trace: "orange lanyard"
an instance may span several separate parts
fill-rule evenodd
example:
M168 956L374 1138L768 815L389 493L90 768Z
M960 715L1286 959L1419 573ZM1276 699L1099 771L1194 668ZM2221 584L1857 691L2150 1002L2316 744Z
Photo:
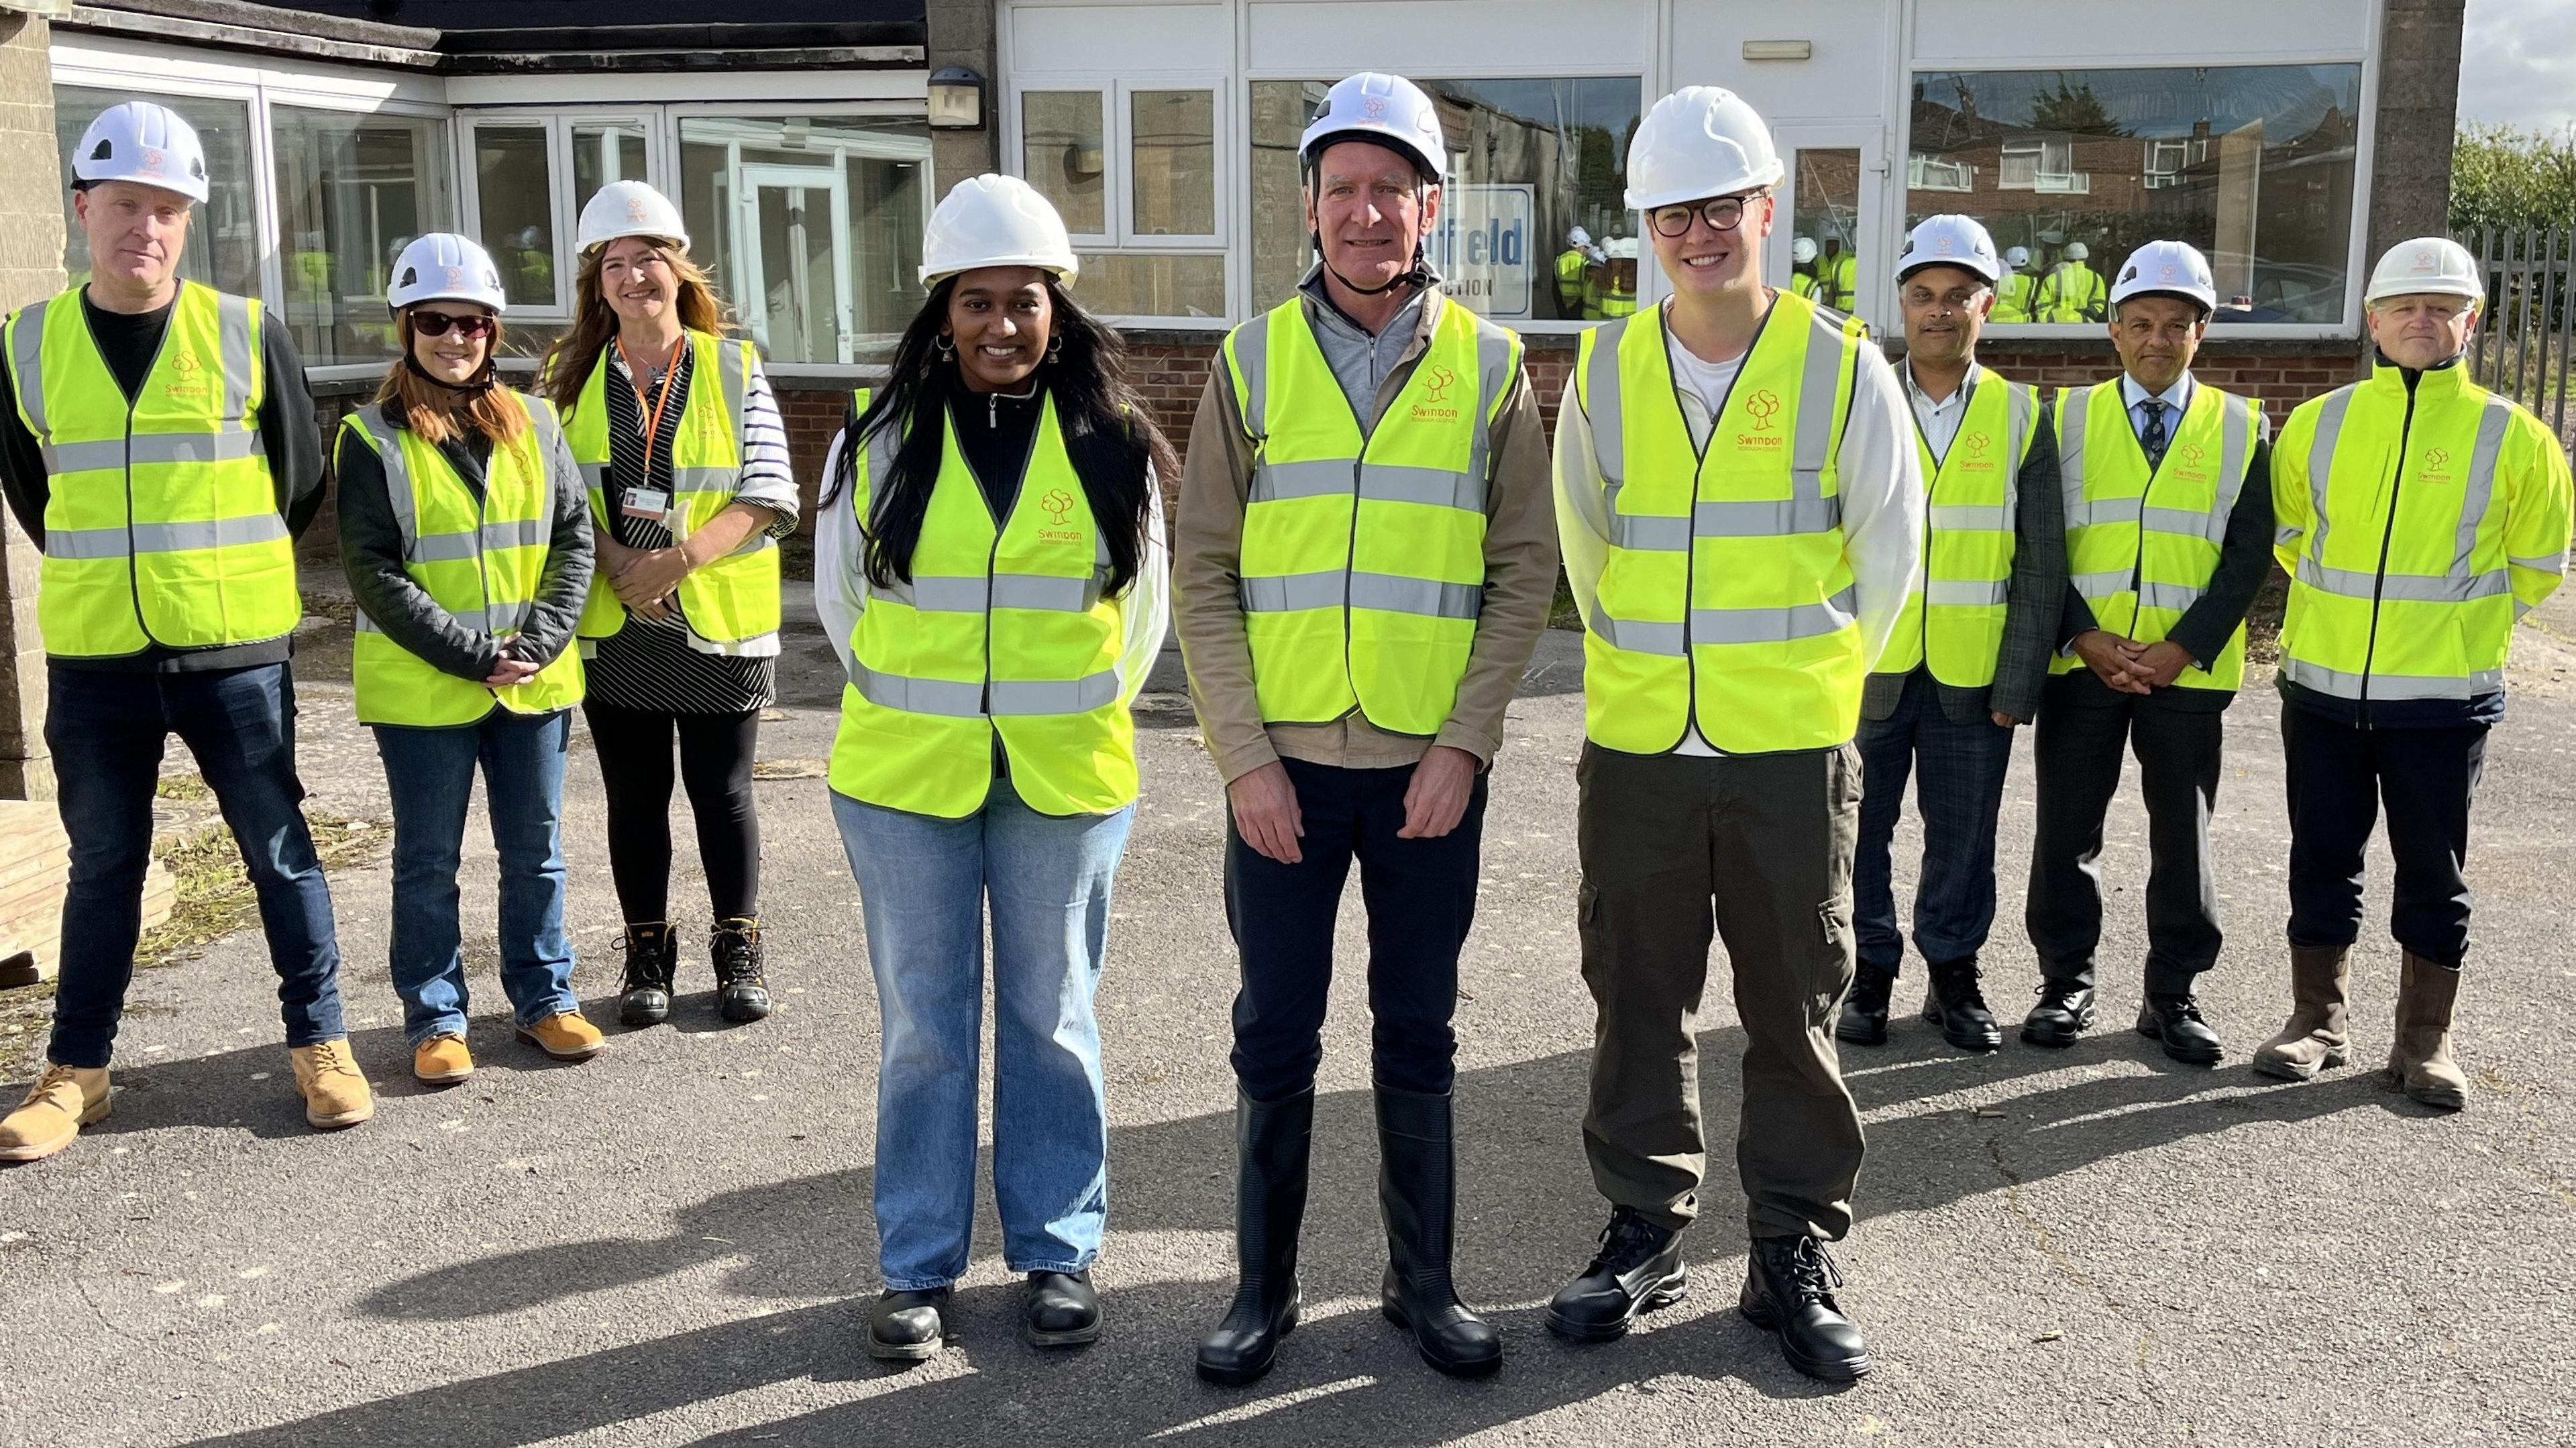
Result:
M649 491L651 485L650 466L659 431L659 421L669 397L677 369L679 347L675 346L670 353L658 392L648 407L639 371L619 338L616 344L625 363L639 408L644 411L646 420L642 486Z

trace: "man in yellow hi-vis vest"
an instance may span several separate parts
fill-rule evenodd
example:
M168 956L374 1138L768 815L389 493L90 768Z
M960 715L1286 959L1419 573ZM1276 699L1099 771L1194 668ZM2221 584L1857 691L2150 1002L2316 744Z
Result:
M1995 285L1996 299L1989 321L2000 323L2026 323L2035 320L2039 279L2029 271L2031 255L2027 247L2013 246L2004 253L2005 272Z
M1607 258L1595 247L1587 229L1577 225L1569 230L1566 249L1555 258L1555 282L1560 316L1566 319L1581 319L1584 315L1587 275L1592 267Z
M1230 334L1197 413L1177 514L1175 618L1208 748L1228 784L1227 903L1241 962L1232 1062L1239 1082L1238 1292L1224 1321L1200 1343L1198 1372L1217 1383L1247 1383L1267 1372L1296 1311L1295 1247L1308 1175L1307 1143L1338 904L1355 859L1369 914L1376 1103L1391 1263L1383 1300L1436 1369L1461 1376L1491 1372L1501 1363L1499 1337L1461 1304L1449 1281L1452 1037L1457 961L1476 904L1486 765L1500 745L1505 711L1545 622L1556 575L1541 426L1515 338L1440 295L1421 248L1439 218L1447 144L1435 102L1402 77L1365 72L1334 85L1300 142L1308 222L1320 259L1292 299Z
M2046 406L2034 389L1999 377L1977 365L1974 351L2004 267L1984 226L1965 216L1936 214L1914 227L1897 262L1896 279L1908 345L1902 372L1930 497L1925 576L1865 687L1858 740L1864 778L1855 884L1858 971L1836 1023L1839 1040L1872 1046L1886 1040L1890 991L1904 953L1892 884L1891 843L1912 775L1925 842L1913 907L1914 946L1930 971L1924 1014L1960 1050L1993 1050L2002 1035L1979 990L1979 959L1996 911L1994 848L2014 729L2034 718L2063 615L2066 569L2056 444Z
M110 1109L108 1065L130 979L152 832L152 805L167 735L179 734L223 808L258 896L296 1082L313 1126L346 1127L372 1116L373 1098L344 1037L332 903L300 805L304 791L295 769L290 641L301 613L292 541L324 499L320 436L291 333L257 303L181 279L179 267L193 210L210 192L203 147L190 125L169 108L138 100L113 107L92 121L73 156L75 214L90 250L91 281L12 315L0 347L0 475L10 507L44 555L37 612L48 659L46 733L72 856L48 1066L23 1105L0 1124L0 1160L27 1161L59 1151Z
M2361 927L2364 853L2383 799L2395 869L2392 933L2404 951L2388 1069L2413 1099L2454 1111L2466 1106L2467 1079L2450 1054L2449 1028L2469 944L2470 894L2463 873L2471 808L2490 729L2506 712L2503 670L2516 622L2564 581L2571 530L2570 470L2562 443L2528 410L2475 384L2462 360L2485 298L2484 272L2465 249L2443 237L2403 241L2377 262L2364 298L2377 353L2371 377L2301 406L2283 428L2272 474L2278 560L2292 577L2279 677L2291 823L2289 944L2294 1011L2282 1032L2255 1052L2256 1070L2297 1081L2344 1062L2350 954Z
M2067 323L2105 319L2105 289L2102 275L2089 266L2089 247L2077 241L2066 246L2057 265L2040 284L2036 300L2037 321Z
M1912 426L1894 374L1856 321L1765 284L1759 259L1784 169L1763 119L1730 91L1691 86L1656 103L1629 148L1627 203L1645 214L1672 301L1584 334L1555 443L1558 510L1569 585L1586 622L1586 743L1578 773L1582 967L1599 1011L1584 1140L1595 1184L1613 1207L1599 1253L1550 1302L1549 1327L1575 1340L1609 1341L1686 1289L1680 1237L1697 1214L1707 1150L1698 1105L1695 1029L1714 937L1724 937L1746 1042L1739 1164L1753 1242L1740 1307L1803 1373L1845 1381L1870 1371L1868 1348L1835 1299L1836 1272L1822 1245L1849 1232L1863 1136L1825 1023L1853 977L1852 873L1861 789L1856 734L1867 673L1888 644L1919 573L1925 514Z
M2070 580L2062 651L2043 699L2035 743L2038 816L2025 918L2043 978L2021 1036L2036 1046L2069 1047L2092 1022L2102 911L2099 864L2105 819L2122 774L2124 748L2135 750L2149 822L2151 869L2144 900L2149 944L2138 1029L2179 1062L2214 1065L2224 1051L2196 1005L2195 980L2215 962L2223 944L2207 832L2220 777L2221 717L2242 681L2245 617L2272 564L2268 428L2258 405L2197 381L2189 370L2216 303L2207 259L2183 242L2155 241L2129 254L2113 287L2109 333L2125 369L2118 380L2060 392L2056 413Z

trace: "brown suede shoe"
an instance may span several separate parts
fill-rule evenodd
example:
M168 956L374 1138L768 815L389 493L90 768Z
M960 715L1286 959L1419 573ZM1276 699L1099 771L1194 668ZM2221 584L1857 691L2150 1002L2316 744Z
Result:
M31 1162L60 1152L73 1141L83 1127L110 1115L113 1094L107 1068L79 1068L50 1063L18 1108L0 1121L0 1162Z
M365 1122L374 1116L375 1106L371 1088L352 1057L346 1037L329 1039L310 1046L290 1048L290 1058L297 1087L305 1099L308 1124L321 1129L339 1129Z
M552 1058L569 1061L586 1060L600 1051L604 1044L603 1034L577 1011L567 1011L546 1017L529 1026L520 1027L516 1034L520 1040L537 1046Z
M2255 1051L2252 1066L2259 1073L2299 1082L2313 1079L2320 1069L2345 1065L2348 1058L2346 998L2350 975L2350 947L2291 947L2292 1012L2283 1030Z
M2465 1107L2467 1082L2450 1051L2450 1027L2461 973L2407 951L2404 955L2393 1042L2388 1069L2411 1099L2436 1107L2457 1112Z
M445 1086L464 1081L473 1074L475 1067L465 1040L454 1034L440 1034L423 1041L414 1051L412 1070L416 1079L425 1084Z

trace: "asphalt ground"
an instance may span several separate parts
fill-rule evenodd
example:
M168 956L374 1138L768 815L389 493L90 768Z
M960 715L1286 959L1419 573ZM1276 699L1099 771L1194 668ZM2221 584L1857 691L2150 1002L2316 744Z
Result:
M2417 1107L2379 1078L2397 965L2379 853L2353 1001L2355 1065L2303 1086L2268 1082L2242 1064L2287 1010L2278 705L2255 687L2228 714L2227 776L2213 825L2231 941L2203 996L2231 1054L2216 1070L2180 1067L2130 1031L2135 972L2110 964L2098 1032L2070 1051L1961 1055L1904 1017L1887 1048L1845 1050L1870 1137L1854 1233L1836 1252L1879 1369L1846 1390L1808 1382L1731 1309L1742 1270L1741 1201L1724 1147L1738 1108L1739 1029L1719 975L1700 1026L1713 1169L1689 1247L1694 1292L1615 1346L1570 1347L1540 1325L1546 1296L1586 1260L1604 1216L1579 1148L1592 1013L1576 970L1573 766L1582 735L1574 635L1549 636L1493 779L1481 916L1461 969L1458 1281L1502 1328L1508 1366L1483 1384L1442 1380L1380 1316L1361 914L1346 900L1303 1266L1308 1313L1270 1379L1239 1391L1199 1384L1190 1353L1230 1292L1232 1165L1227 1013L1234 971L1219 893L1223 795L1168 671L1141 704L1145 793L1123 872L1101 1006L1113 1121L1111 1234L1097 1269L1109 1327L1091 1349L1044 1355L1022 1345L987 1194L948 1353L908 1372L871 1363L861 1340L876 1281L870 1195L877 1019L852 886L820 778L835 715L829 650L810 629L792 640L789 697L763 734L767 936L779 1012L749 1028L720 1023L707 986L702 888L684 826L675 891L688 942L675 1020L568 1067L512 1043L492 966L493 867L471 847L464 881L481 1073L436 1093L411 1082L384 965L389 878L381 862L334 875L355 1046L383 1098L373 1123L325 1137L301 1122L256 929L138 978L119 1053L117 1111L58 1159L0 1174L0 1443L56 1445L1058 1444L2439 1444L2576 1440L2576 1134L2569 1133L2571 808L2576 806L2576 607L2552 606L2521 639L2512 717L2495 736L2473 844L2477 943L2458 1021L2472 1108L2456 1118ZM306 766L317 811L383 820L382 775L318 628L302 667ZM611 1023L618 964L596 765L579 738L566 793L580 992ZM2016 914L2033 818L2026 738L2002 822L2004 915L1989 953L1989 998L2017 1017L2034 974ZM2130 789L2110 823L2107 963L2143 960L2144 818ZM1898 840L1900 892L1914 876L1911 824Z

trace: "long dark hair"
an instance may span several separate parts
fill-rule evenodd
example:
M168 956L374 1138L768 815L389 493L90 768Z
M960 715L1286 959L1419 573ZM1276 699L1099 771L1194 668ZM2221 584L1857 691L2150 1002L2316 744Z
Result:
M1147 464L1169 479L1178 471L1172 451L1125 377L1125 349L1117 332L1077 305L1052 276L1045 281L1051 304L1050 354L1034 376L1052 397L1068 454L1103 539L1110 564L1104 592L1118 594L1134 580L1141 566L1149 507ZM969 395L953 354L942 355L939 343L957 278L939 281L902 336L891 364L889 381L842 431L840 459L820 501L827 505L852 483L857 458L869 438L885 427L902 431L887 477L872 479L868 516L861 518L866 576L880 588L911 580L911 563L942 461L945 411L954 399Z

